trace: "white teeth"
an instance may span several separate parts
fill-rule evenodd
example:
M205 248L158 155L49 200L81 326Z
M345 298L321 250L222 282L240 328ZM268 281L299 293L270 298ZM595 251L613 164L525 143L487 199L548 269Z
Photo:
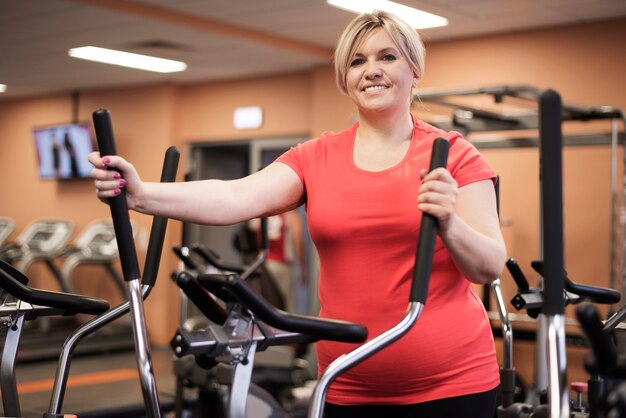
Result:
M366 92L376 90L380 90L388 88L386 86L382 86L378 85L376 86L370 86L365 88L364 91Z

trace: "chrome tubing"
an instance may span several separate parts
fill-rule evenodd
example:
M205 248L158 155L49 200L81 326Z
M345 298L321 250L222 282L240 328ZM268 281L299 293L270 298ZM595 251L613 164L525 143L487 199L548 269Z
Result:
M229 418L246 418L246 402L252 376L253 367L257 346L257 342L252 342L246 349L247 353L245 365L242 361L237 362L234 368L232 387L230 392L228 408L229 410ZM233 394L241 394L244 396L233 396Z
M313 393L311 402L309 406L308 418L321 418L326 395L331 383L334 381L339 374L365 360L394 342L407 333L415 323L421 314L424 304L420 302L410 302L405 317L395 326L382 334L358 347L354 350L338 358L329 365L320 378L318 383Z
M130 309L130 302L127 301L92 319L73 332L65 341L59 359L50 402L48 413L53 414L60 414L62 409L62 404L64 397L70 369L72 355L75 348L84 337L93 333L99 329L128 313ZM142 290L144 299L148 297L152 289L150 286L143 286Z
M491 288L496 299L502 330L502 336L504 344L503 363L503 367L508 369L512 367L513 349L512 351L513 337L513 331L509 320L505 302L503 296L500 285L500 279L498 278L491 283Z
M569 418L569 400L567 388L566 371L566 355L565 332L565 320L563 315L546 316L547 328L547 347L548 391L548 399L550 407L550 418Z
M152 366L149 339L148 341L147 335L141 290L139 279L128 281L130 309L139 374L146 410L147 418L161 418L160 403L154 373Z

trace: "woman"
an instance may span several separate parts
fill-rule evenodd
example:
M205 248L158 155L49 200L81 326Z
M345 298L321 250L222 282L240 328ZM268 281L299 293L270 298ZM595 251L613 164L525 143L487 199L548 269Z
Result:
M500 275L507 255L497 219L494 187L495 175L473 146L455 132L446 133L415 118L410 112L411 93L424 72L424 49L418 34L402 20L381 11L357 16L344 31L334 56L338 88L352 99L358 110L359 122L341 133L328 133L292 148L263 170L241 179L226 181L211 180L187 183L143 183L131 164L120 157L90 154L98 197L102 199L116 196L124 186L130 208L141 212L205 224L222 225L287 211L306 203L308 227L320 257L319 296L322 316L366 324L371 339L397 323L405 313L420 221L422 211L437 217L439 228L428 299L419 321L401 340L339 377L327 394L326 417L492 417L499 378L491 329L484 309L470 283L488 283ZM427 172L433 140L440 136L450 140L448 167ZM341 354L355 348L350 343L320 342L317 347L320 371ZM124 180L116 172L103 170L108 166L121 170Z

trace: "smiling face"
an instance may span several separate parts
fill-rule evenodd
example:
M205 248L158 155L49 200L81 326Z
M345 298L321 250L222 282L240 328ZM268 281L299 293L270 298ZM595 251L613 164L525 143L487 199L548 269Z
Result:
M418 76L404 57L393 40L385 30L379 28L372 31L355 50L354 55L351 59L346 75L346 86L348 96L352 99L359 109L359 113L399 111L405 114L409 108L412 88L416 85Z

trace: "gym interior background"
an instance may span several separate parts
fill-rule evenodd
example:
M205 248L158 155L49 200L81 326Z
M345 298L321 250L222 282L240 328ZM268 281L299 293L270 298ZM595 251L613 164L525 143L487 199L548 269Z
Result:
M172 144L182 151L182 173L189 169L190 149L204 144L243 143L258 140L317 137L324 130L342 130L354 120L354 110L349 100L336 91L331 63L304 70L238 79L178 84L166 81L140 85L81 89L15 98L0 98L0 214L16 221L12 239L33 220L44 218L72 219L78 232L94 219L109 218L108 208L96 200L91 181L45 181L38 178L32 131L34 127L73 121L90 121L92 112L100 107L109 109L113 118L119 153L134 162L145 180L158 180L164 152ZM586 106L605 105L626 110L626 17L620 17L601 21L432 42L427 39L426 71L418 89L438 89L475 88L497 85L529 85L557 90L565 102ZM565 265L571 278L582 283L608 286L610 271L611 198L610 181L610 144L601 142L567 147L564 151ZM539 160L537 147L486 147L482 152L501 177L500 214L509 254L527 268L539 254ZM167 276L178 267L178 259L167 249L180 243L181 224L171 221L166 240L159 282L146 305L146 317L151 340L156 345L166 346L179 323L178 290ZM98 280L104 273L86 266L80 271L89 279L76 282L78 292L116 301L118 293L108 280ZM263 108L263 125L255 130L238 130L233 127L233 113L236 108L251 105ZM531 382L533 358L532 342L515 342L514 362L518 372ZM572 123L563 128L566 135L607 135L611 127L604 121L589 123ZM34 265L28 273L34 287L54 290L57 285L44 266ZM584 379L582 364L584 348L569 348L568 368L569 380ZM132 212L131 217L137 228L140 259L144 255L151 218ZM515 286L505 271L502 278L505 297L508 301L515 293ZM624 173L623 134L618 148L617 173ZM428 113L430 104L417 101L412 108L417 115ZM622 190L623 175L618 175L618 196Z

